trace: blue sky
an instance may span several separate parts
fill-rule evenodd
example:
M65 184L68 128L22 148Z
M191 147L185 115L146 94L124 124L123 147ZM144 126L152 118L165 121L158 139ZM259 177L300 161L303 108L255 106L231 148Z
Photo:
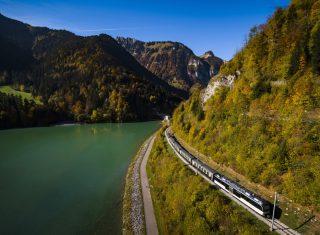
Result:
M210 49L218 56L224 59L231 59L237 50L241 48L248 32L252 26L263 23L271 16L276 7L289 5L290 0L284 0L171 0L107 0L103 1L93 0L53 0L49 1L41 0L0 0L0 12L9 17L37 26L47 26L51 28L66 29L80 35L90 35L104 33L114 36L132 37L146 41L159 41L166 40L182 42L199 55Z

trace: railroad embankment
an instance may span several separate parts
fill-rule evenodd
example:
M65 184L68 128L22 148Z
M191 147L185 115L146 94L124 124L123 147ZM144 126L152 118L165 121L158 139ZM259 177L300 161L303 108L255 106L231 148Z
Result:
M159 232L161 234L207 234L220 232L226 234L266 234L270 233L268 227L257 219L244 209L239 207L232 201L215 189L201 178L197 176L176 157L164 138L164 128L157 136L148 162L147 169L148 175L150 182L150 186Z

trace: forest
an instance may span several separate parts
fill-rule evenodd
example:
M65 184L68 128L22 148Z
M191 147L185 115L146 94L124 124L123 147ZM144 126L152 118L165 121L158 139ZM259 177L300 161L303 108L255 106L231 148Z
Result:
M111 37L107 35L84 37L62 30L52 30L47 28L33 27L0 15L0 48L2 52L0 56L0 86L22 87L40 100L43 104L41 108L64 116L64 120L80 122L116 122L149 120L156 119L167 113L171 112L182 99L186 97L186 93L170 86L142 66L123 48ZM34 123L44 123L39 120L28 121L22 119L26 116L22 116L13 123L19 123L19 127ZM12 107L4 107L9 102L2 102L3 109L8 111ZM4 123L3 126L12 126L12 123ZM5 111L7 116L14 112ZM36 114L28 118L38 118ZM20 102L18 97L15 101ZM8 119L1 119L4 122Z
M320 0L295 0L286 8L278 8L266 24L257 26L252 29L244 46L231 61L223 65L218 76L213 79L218 82L222 76L233 75L237 76L232 86L221 86L207 102L203 103L201 90L196 90L188 101L182 103L175 111L173 118L173 130L180 137L216 162L230 167L253 182L261 184L273 191L277 191L295 202L308 207L312 210L320 212L320 79Z
M32 100L24 99L20 96L10 95L0 92L0 129L5 129L9 128L18 127L43 126L50 125L55 123L60 120L65 120L62 113L53 112L53 111L40 104L36 104L36 102Z

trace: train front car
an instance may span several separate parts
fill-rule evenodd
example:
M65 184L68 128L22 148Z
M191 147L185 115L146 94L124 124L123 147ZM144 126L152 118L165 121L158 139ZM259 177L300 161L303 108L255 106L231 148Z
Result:
M250 191L244 188L233 181L224 176L220 174L216 173L214 176L214 183L215 183L221 188L226 191L230 192L233 196L256 212L257 213L265 217L270 217L270 212L271 212L270 208L270 203L262 198L256 195Z

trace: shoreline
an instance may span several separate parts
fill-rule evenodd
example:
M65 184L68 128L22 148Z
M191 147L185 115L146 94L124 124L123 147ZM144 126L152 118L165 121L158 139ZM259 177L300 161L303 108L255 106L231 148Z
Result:
M141 235L146 233L146 229L144 213L142 193L142 189L140 179L140 167L142 160L142 154L147 150L148 143L154 134L152 134L142 143L134 157L133 157L129 166L126 174L124 186L124 190L122 196L122 210L121 212L122 234L135 234L134 230L139 230ZM140 223L141 227L139 228L135 228L132 222L132 207L133 195L137 199L135 202L135 212L139 214L139 218L138 219Z
M134 121L118 122L72 122L74 121L66 122L57 122L45 125L24 126L23 127L19 126L7 128L0 128L0 131L11 130L21 129L38 128L54 127L65 126L79 126L84 125L103 124L125 124L138 123L157 122L155 121L161 122L161 119L151 119L149 120L138 120Z
M159 120L154 120L138 121L117 122L59 122L48 125L30 126L21 127L3 128L1 129L0 127L0 133L1 131L18 130L29 129L36 128L40 128L59 127L78 126L88 125L103 124L120 124L118 125L125 124L146 123L151 122L156 122L158 121L159 123L161 122L160 118Z

